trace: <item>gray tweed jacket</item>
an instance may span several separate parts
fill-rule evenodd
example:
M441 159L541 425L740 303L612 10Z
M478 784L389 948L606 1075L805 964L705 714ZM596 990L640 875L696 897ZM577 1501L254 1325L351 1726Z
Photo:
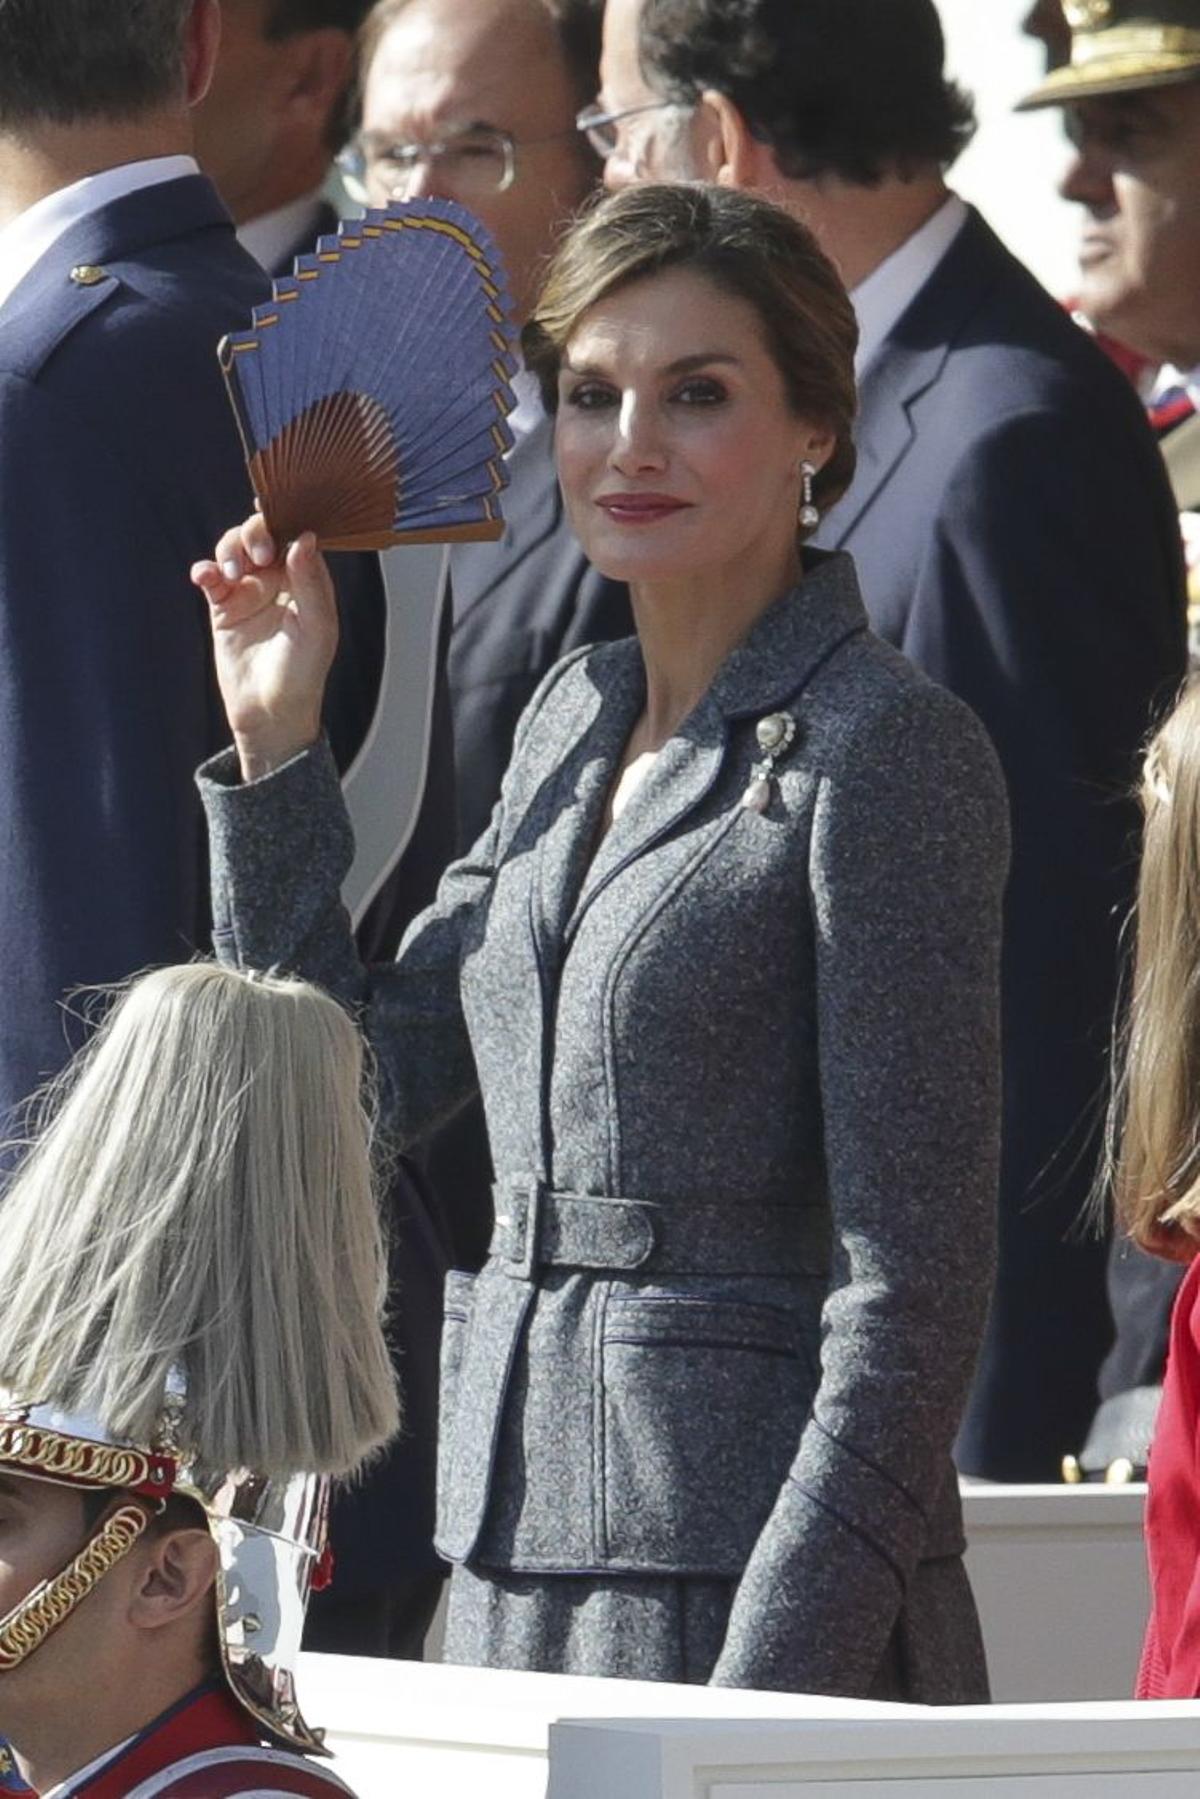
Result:
M211 826L218 953L249 966L294 968L360 1005L382 1069L388 1120L412 1140L481 1085L498 1177L494 1253L478 1277L451 1276L446 1302L438 1542L450 1559L514 1571L741 1576L716 1681L753 1686L788 1681L813 1690L868 1690L918 1561L961 1553L961 1518L949 1452L975 1360L991 1280L998 1148L998 947L1008 834L1002 780L974 715L869 633L850 559L823 557L736 649L597 849L604 800L645 694L636 640L577 652L550 672L527 709L492 824L407 934L396 965L362 969L337 894L352 848L332 762L320 747L249 787L222 758L200 775ZM768 775L765 810L742 804L762 760L755 725L773 713L794 721L795 735Z

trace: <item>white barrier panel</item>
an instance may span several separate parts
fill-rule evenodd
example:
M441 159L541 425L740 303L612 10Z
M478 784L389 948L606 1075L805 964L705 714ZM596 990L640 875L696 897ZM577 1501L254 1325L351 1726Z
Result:
M908 1708L847 1701L647 1683L519 1673L333 1656L302 1656L299 1692L306 1718L327 1730L327 1740L336 1757L332 1768L364 1799L545 1799L550 1727L561 1718L710 1718L715 1710L729 1720L908 1716Z
M994 1701L1015 1703L1128 1698L1133 1691L1149 1598L1141 1530L1145 1487L1109 1487L1091 1484L1072 1487L964 1485L963 1496L968 1545L967 1565L981 1615Z
M1115 1707L1009 1708L963 1713L912 1710L906 1718L744 1724L684 1722L561 1723L552 1729L548 1799L1194 1799L1200 1774L1200 1706Z

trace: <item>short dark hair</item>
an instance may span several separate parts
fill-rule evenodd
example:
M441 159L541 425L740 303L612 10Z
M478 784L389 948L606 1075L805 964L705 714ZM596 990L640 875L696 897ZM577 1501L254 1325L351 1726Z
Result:
M266 38L276 41L305 32L333 28L352 36L357 33L371 7L371 0L272 0L268 0L264 29Z
M604 0L529 0L530 4L539 6L550 18L558 33L564 57L582 107L595 98L598 87ZM361 83L386 31L411 0L377 0L368 8L359 43L359 78Z
M93 119L117 120L135 117L184 94L184 31L193 0L13 0L0 0L0 130L41 121L67 126Z
M782 173L797 180L832 175L863 185L876 185L889 170L905 174L932 163L946 169L971 139L976 121L970 96L944 76L944 36L933 0L645 0L640 23L641 62L647 81L665 97L690 105L708 88L724 94L736 104L754 135L771 146Z
M823 511L832 506L851 484L856 458L852 432L856 406L855 355L858 333L854 312L840 277L810 231L790 214L761 198L726 186L641 184L609 196L582 214L561 241L552 258L538 302L521 338L526 362L538 379L548 411L556 411L558 371L570 340L583 315L612 292L669 269L688 269L755 310L793 411L833 432L836 447L814 482L814 499Z

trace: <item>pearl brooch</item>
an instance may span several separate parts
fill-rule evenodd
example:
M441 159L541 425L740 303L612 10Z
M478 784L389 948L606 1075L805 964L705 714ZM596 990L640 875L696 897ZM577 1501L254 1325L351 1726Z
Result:
M752 769L750 780L741 797L741 804L744 809L761 814L765 813L770 803L777 762L789 751L795 739L797 729L795 719L788 713L771 713L759 720L755 728L755 737L763 759Z

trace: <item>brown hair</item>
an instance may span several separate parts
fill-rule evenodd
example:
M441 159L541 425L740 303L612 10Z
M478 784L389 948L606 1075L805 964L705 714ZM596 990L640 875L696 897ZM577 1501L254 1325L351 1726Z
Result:
M668 269L689 269L754 308L795 413L833 431L836 448L814 481L814 500L826 511L849 487L857 460L852 435L856 401L854 357L858 334L854 313L839 276L811 233L786 211L744 192L720 186L645 184L613 194L582 215L560 243L522 340L527 364L537 375L547 409L556 410L558 373L567 346L585 313L615 290Z
M1200 1246L1200 681L1193 681L1151 742L1143 767L1142 797L1145 825L1136 910L1136 950L1128 1015L1118 1045L1116 1078L1108 1132L1107 1176L1121 1223L1140 1246L1173 1260L1188 1260Z

